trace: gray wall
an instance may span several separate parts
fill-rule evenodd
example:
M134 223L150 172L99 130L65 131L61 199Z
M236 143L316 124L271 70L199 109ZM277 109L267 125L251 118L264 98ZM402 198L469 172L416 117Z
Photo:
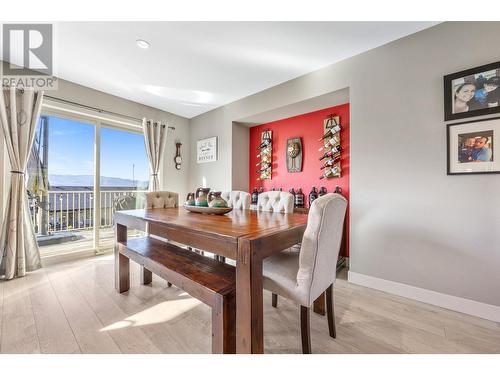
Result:
M500 306L500 193L500 175L446 176L446 151L445 124L443 120L443 75L457 71L500 60L500 50L494 42L500 34L500 23L444 23L346 60L191 119L191 144L202 137L215 135L219 136L219 159L216 163L196 164L193 147L189 183L191 189L200 185L204 176L208 186L224 189L246 186L242 171L248 170L248 161L234 155L238 148L232 147L234 121L349 87L351 107L351 270L356 272L486 303Z
M248 179L249 157L249 127L235 122L232 129L232 189L235 190L247 191L249 178ZM247 165L246 169L241 167Z

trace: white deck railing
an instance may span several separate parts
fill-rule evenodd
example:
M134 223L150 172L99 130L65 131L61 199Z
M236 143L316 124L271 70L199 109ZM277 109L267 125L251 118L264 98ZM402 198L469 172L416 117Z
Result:
M83 191L49 191L48 198L48 209L43 209L37 206L36 202L40 202L42 197L32 198L29 202L31 215L37 234L41 234L42 215L44 215L48 224L48 232L54 232L76 230L89 230L94 228L94 210L95 204L93 191ZM112 227L115 210L115 200L120 197L127 196L132 196L136 198L140 194L145 194L146 190L108 190L100 192L101 200L100 228Z

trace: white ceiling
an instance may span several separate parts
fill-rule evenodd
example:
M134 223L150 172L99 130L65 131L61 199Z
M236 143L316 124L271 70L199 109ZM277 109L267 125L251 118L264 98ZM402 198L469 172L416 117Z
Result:
M190 118L278 84L434 25L437 22L59 22L55 28L56 73L60 78ZM152 44L148 50L137 48L136 39L144 39Z

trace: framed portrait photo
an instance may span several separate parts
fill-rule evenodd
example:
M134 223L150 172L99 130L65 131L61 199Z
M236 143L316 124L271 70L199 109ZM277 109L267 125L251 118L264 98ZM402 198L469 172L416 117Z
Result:
M197 163L205 163L212 162L217 160L217 137L213 137L209 138L202 139L197 141Z
M500 117L447 125L447 174L452 175L475 174L500 173Z
M444 77L444 97L445 121L497 113L500 113L500 61L448 75Z

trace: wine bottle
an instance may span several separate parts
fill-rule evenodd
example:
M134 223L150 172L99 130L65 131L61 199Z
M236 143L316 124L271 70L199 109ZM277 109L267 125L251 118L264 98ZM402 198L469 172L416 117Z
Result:
M253 204L257 204L258 198L258 192L256 187L254 187L252 192L251 199L251 203Z
M291 188L289 191L289 193L291 193L295 198L296 193L294 189L295 188Z
M271 168L271 164L270 164L265 167L265 168L257 170L256 173L261 173L265 172L269 169Z
M338 146L336 145L340 144L340 140L338 136L333 136L332 138L325 143L323 147L319 148L318 151L322 151L327 148L331 148L333 146Z
M268 161L267 156L265 156L262 160L257 163L256 162L256 166L260 166L258 165L269 163L269 159Z
M340 123L339 125L334 117L333 116L327 124L326 127L328 129L334 129L334 132L337 132L341 130L341 128Z
M318 198L318 193L316 187L312 187L312 189L310 193L309 194L309 206L310 208L314 200Z
M260 150L265 148L271 144L272 142L271 138L265 138L258 147L257 149Z
M335 189L334 193L338 194L342 194L342 189L341 187L337 185L335 188Z
M322 167L320 167L321 170L327 168L327 167L331 167L335 164L339 162L340 162L340 155L336 157L328 160Z
M339 167L338 165L334 167L326 170L323 174L323 175L319 177L320 179L336 177L339 177L340 173L340 165Z
M340 145L336 145L338 146L333 147L330 151L326 152L323 156L318 159L321 160L322 160L326 158L332 158L336 155L335 154L339 153L341 149Z
M335 125L327 129L326 133L317 141L321 141L329 137L331 137L338 133L341 129L340 125Z
M323 186L321 186L320 188L319 195L318 193L319 197L320 197L326 194L327 194L327 189Z
M304 205L304 193L303 193L301 188L299 188L295 196L295 207L303 207Z
M258 194L260 194L264 192L264 188L261 186L258 191Z

